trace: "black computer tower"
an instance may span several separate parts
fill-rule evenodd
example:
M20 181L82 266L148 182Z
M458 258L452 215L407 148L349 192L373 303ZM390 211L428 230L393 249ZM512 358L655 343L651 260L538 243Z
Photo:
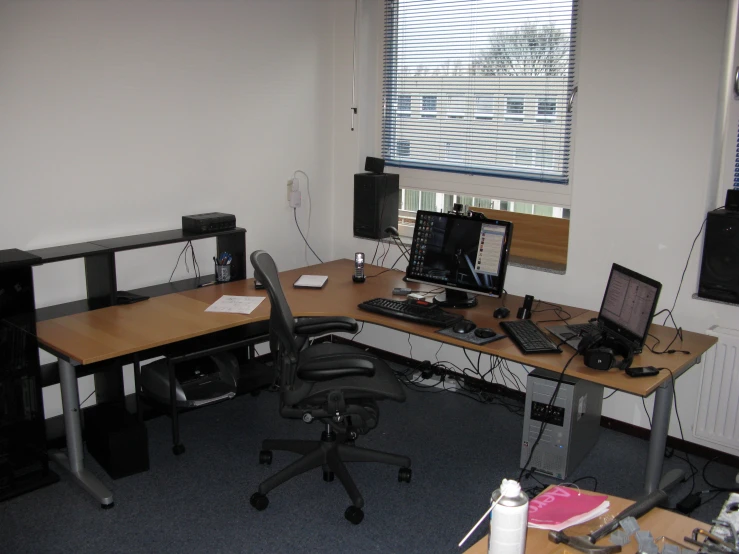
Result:
M705 298L739 304L739 212L729 211L721 209L708 212L705 229L703 253L699 283L698 296Z
M354 175L354 207L353 230L354 236L372 239L378 239L390 236L384 231L388 226L397 227L400 195L398 174L389 174L361 173Z

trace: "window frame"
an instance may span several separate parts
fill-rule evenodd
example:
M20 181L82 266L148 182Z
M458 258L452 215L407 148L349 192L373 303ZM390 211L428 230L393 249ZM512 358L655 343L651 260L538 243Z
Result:
M541 179L539 175L530 177L510 174L504 171L493 173L473 173L437 167L429 167L404 160L401 165L395 165L387 160L386 165L389 171L399 174L404 187L480 196L504 198L526 202L569 208L571 204L572 186L572 165L576 144L575 134L577 114L573 101L577 87L581 44L577 37L581 34L582 10L580 6L581 0L573 0L572 23L574 32L570 57L578 61L572 64L572 71L570 81L571 86L569 100L572 110L567 110L558 103L556 107L556 117L570 116L570 145L568 155L563 162L570 168L567 180ZM376 124L375 144L381 155L383 129L382 116L391 105L384 103L383 61L381 53L377 64L379 117L375 120ZM464 119L475 118L474 98L466 97ZM497 97L495 117L503 119L502 95ZM377 10L377 23L380 30L384 28L383 7ZM534 112L527 116L525 111L525 117L535 118L538 114ZM441 91L442 99L447 100L448 96ZM378 45L382 53L383 38ZM445 101L443 109L448 107ZM456 110L451 113L456 116ZM538 94L531 98L538 98Z

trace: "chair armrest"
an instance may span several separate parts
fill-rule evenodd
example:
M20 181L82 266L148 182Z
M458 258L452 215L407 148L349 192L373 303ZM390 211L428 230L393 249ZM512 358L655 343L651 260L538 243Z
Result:
M354 318L338 316L326 316L324 317L311 317L297 318L295 322L294 333L299 336L313 336L326 333L335 332L341 332L356 333L358 330L358 324Z
M318 360L301 365L298 370L298 377L310 381L323 381L347 377L357 376L372 377L375 373L375 369L372 360L359 357L347 357L346 354L338 354L335 356L323 356Z

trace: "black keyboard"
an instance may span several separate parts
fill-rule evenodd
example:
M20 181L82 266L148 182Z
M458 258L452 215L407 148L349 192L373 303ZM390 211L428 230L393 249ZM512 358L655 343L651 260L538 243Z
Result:
M501 322L501 327L516 344L522 352L527 354L544 353L552 353L561 352L561 350L532 320L519 320L517 321Z
M362 303L358 305L359 309L413 322L443 328L448 327L463 319L461 315L449 313L434 305L411 304L405 301L401 301L382 298L377 298Z

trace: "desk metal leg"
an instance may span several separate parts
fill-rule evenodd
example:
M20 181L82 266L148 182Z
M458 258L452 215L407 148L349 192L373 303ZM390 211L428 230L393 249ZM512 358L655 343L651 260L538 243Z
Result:
M67 446L67 454L61 453L52 453L50 457L64 467L86 491L99 501L103 508L109 508L113 506L113 495L94 475L84 468L84 458L79 409L79 395L76 374L74 366L65 360L60 359L58 361L63 412Z
M175 455L179 455L185 452L185 446L180 442L178 410L176 402L176 378L175 365L172 360L168 357L169 382L170 388L170 403L173 443L173 452Z
M646 494L658 489L665 490L684 478L684 472L680 470L672 470L662 478L662 472L665 449L669 425L674 392L672 379L668 379L656 390L653 412L653 417L646 471L644 488Z

